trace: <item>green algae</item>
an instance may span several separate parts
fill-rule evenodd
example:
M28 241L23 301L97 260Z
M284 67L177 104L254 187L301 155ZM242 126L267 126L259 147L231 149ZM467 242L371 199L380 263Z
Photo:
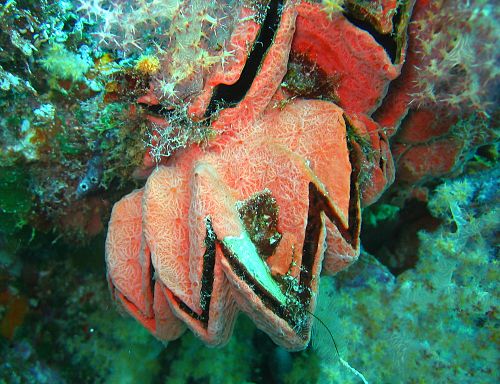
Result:
M29 181L29 174L21 168L9 167L0 167L0 231L8 234L12 234L26 223L27 217L30 213L33 206L33 195L30 190Z

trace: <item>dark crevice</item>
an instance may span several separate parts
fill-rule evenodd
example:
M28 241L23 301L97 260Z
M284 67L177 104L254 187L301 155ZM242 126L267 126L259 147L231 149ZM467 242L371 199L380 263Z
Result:
M205 240L205 252L203 256L203 266L201 283L200 302L200 306L202 310L201 321L208 323L208 319L211 297L213 291L214 273L215 264L216 246L215 244L216 236L213 230L210 219L206 219L206 226L207 230Z
M402 22L402 16L405 10L406 10L406 6L404 6L400 5L397 10L397 11L393 17L392 19L393 27L393 33L396 32L399 27L401 22Z
M377 31L373 25L369 21L356 18L355 16L348 12L344 13L344 15L352 24L361 29L369 33L377 42L380 45L384 48L390 59L393 64L396 58L397 52L397 44L391 34L383 34Z
M423 230L427 232L434 232L442 222L438 219L433 217L429 211L426 203L415 200L408 200L396 215L387 219L378 221L375 226L368 223L363 226L363 230L361 234L361 240L366 251L375 256L380 262L386 266L393 275L397 276L409 269L414 268L418 261L419 253L421 242L418 234ZM376 212L377 206L385 202L380 202L369 207L367 211Z
M322 204L319 193L313 183L309 183L309 204L308 217L305 232L304 244L302 251L302 260L300 276L299 280L301 285L307 288L311 287L313 265L318 248L318 243L321 230L321 217L319 213L322 209ZM310 302L312 291L309 289L304 289L299 293L300 301L305 304Z
M151 260L151 256L149 253L148 257L150 258L150 272L149 270L150 276L149 274L150 282L150 287L152 295L153 299L154 298L155 282L156 277L156 273L155 269Z
M201 313L199 314L194 311L177 297L172 294L179 307L191 317L201 322L205 328L208 326L209 318L209 312L214 280L214 273L216 253L216 236L213 230L210 219L206 219L206 226L207 230L204 244L205 242L205 252L203 256L203 263L201 281L200 301Z
M361 204L360 202L361 196L359 188L359 182L361 163L360 156L355 151L351 150L349 152L349 158L352 168L350 183L350 191L348 221L350 239L344 236L344 237L351 245L356 250L359 246L359 240L361 228Z
M360 222L359 188L358 184L360 164L359 157L356 153L357 149L350 149L349 154L350 162L352 166L352 170L350 180L350 192L348 218L348 226L347 228L329 204L327 198L321 195L321 194L313 184L310 185L310 195L313 194L320 197L314 203L317 207L318 212L321 211L325 212L328 219L334 224L345 241L350 244L353 248L357 248L359 240Z
M155 115L159 117L162 117L167 119L171 117L175 110L171 108L168 108L160 104L154 105L152 105L141 103L138 104L147 110L149 114L151 114Z
M195 312L186 304L176 296L175 296L172 291L172 297L175 301L181 310L182 310L186 313L191 317L201 322L205 328L207 327L207 323L202 320L202 316Z
M265 19L262 25L259 33L237 82L231 85L221 84L216 87L209 104L205 113L205 117L209 117L215 112L221 108L233 107L241 101L249 90L265 56L274 39L279 23L284 0L270 0Z

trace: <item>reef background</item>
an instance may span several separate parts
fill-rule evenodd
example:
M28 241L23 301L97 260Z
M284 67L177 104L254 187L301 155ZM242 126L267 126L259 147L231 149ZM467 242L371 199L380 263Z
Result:
M113 202L140 183L135 172L152 137L140 113L130 115L130 101L147 87L147 78L158 70L158 36L166 33L148 25L172 24L174 1L135 1L133 10L112 11L107 1L96 2L106 12L99 14L84 1L17 1L0 1L0 285L0 383L128 383L357 383L361 381L338 362L329 334L318 324L311 348L293 355L277 347L242 314L230 343L222 349L207 349L190 332L165 347L131 318L120 314L109 293L105 277L104 254L105 225ZM491 1L471 1L466 16L460 2L440 1L441 22L455 25L444 36L428 30L430 38L421 48L428 50L429 61L419 77L421 83L413 98L419 107L451 114L453 123L445 139L466 142L452 167L422 176L400 171L392 188L374 205L364 210L362 240L365 249L357 264L333 277L322 278L317 315L327 324L334 336L342 356L372 383L487 383L499 381L498 248L499 221L498 110L498 31L490 25L499 22ZM188 134L173 132L165 137L158 156L164 156L191 143L206 140L211 132L199 131ZM462 53L459 73L451 55L439 57L446 49L445 40L464 34L467 47L482 45L481 54L472 56ZM216 46L229 36L234 20L229 17L210 43ZM216 3L210 11L224 17L237 2ZM343 2L323 1L327 11L342 10ZM184 43L196 38L201 32L192 30L181 37ZM193 51L187 61L206 57L207 53ZM155 6L155 13L141 13L141 5ZM406 139L400 135L391 142L397 148ZM132 28L117 15L135 20ZM467 16L467 25L452 22ZM119 44L111 38L116 34L123 37ZM164 82L166 96L174 91ZM214 49L208 57L225 54Z

